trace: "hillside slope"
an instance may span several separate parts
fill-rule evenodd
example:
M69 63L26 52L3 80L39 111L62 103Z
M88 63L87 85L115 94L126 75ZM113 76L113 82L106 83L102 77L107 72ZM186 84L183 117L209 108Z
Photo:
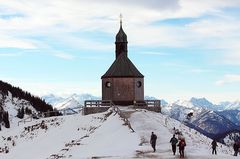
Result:
M180 157L178 156L173 156L171 152L169 141L172 135L172 131L173 127L182 131L187 143L186 152L187 158L200 158L198 159L224 157L231 158L232 150L225 146L219 144L218 155L216 156L212 156L210 150L210 144L211 140L177 121L166 116L158 113L141 110L136 111L132 110L124 109L125 114L128 116L132 127L135 131L134 134L124 123L124 122L118 114L108 112L83 116L80 114L58 117L54 117L41 119L23 124L12 129L8 129L0 132L0 147L4 148L6 144L9 149L9 153L0 153L0 158L9 159L17 158L20 159L52 159L62 157L76 159L96 157L113 158L162 158L167 159ZM150 135L153 130L158 135L157 146L157 152L153 154L149 141Z

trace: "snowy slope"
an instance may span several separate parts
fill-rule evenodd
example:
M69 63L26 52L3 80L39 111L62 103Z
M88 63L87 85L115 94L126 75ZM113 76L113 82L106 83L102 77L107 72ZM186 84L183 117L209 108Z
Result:
M209 149L211 140L195 131L195 130L190 129L179 122L164 115L158 113L141 110L136 111L123 109L128 117L132 127L135 131L134 133L126 126L118 114L106 112L104 113L83 116L79 114L60 117L45 118L43 123L43 119L21 124L13 129L11 129L0 131L0 147L9 146L9 153L0 153L0 158L9 159L17 158L18 159L52 159L58 156L75 159L98 157L111 158L162 158L166 159L171 158L177 158L172 155L169 142L172 135L172 128L175 127L182 131L187 143L186 152L187 158L201 159L208 158L231 158L232 153L229 148L219 144L218 156L212 156ZM153 154L149 141L150 135L153 130L158 135L157 146L157 152ZM6 141L9 136L13 139L16 145L13 146L13 140Z
M209 149L211 144L210 144L212 140L202 135L196 131L187 127L179 122L175 120L161 114L153 113L155 112L140 111L132 115L130 119L133 129L139 134L142 141L145 141L142 147L139 147L139 152L143 152L141 157L147 157L164 158L173 158L170 145L169 141L172 136L173 131L173 127L180 130L185 138L187 144L186 151L187 158L192 158L196 159L197 158L201 159L208 158L220 158L224 156L231 158L231 155L224 154L227 153L231 154L229 148L219 144L219 155L216 157L212 156ZM151 153L152 151L151 147L149 147L149 137L152 131L156 133L158 137L157 144L158 149L156 155L155 153Z
M9 91L8 94L9 95L2 97L4 96L0 96L0 100L2 100L2 106L3 110L8 112L9 114L10 128L18 123L21 119L17 118L18 109L22 108L22 107L26 108L26 107L32 111L32 114L37 114L37 113L36 109L32 106L30 102L23 99L15 98L17 97L12 97L12 95ZM28 118L28 115L26 115L25 114L24 119ZM2 125L2 129L6 129L3 127Z

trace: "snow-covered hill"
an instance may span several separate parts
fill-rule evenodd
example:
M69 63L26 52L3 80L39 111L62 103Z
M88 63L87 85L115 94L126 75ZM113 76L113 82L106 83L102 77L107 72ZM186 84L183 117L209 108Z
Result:
M218 155L216 156L211 155L210 144L211 140L194 130L187 127L180 122L161 114L144 110L133 110L124 108L123 110L125 115L129 117L130 124L134 131L133 133L119 115L115 113L107 112L84 116L79 114L41 119L26 123L21 123L18 127L17 125L12 129L8 129L0 132L0 147L5 149L5 145L9 149L9 153L0 152L0 158L9 159L17 158L18 159L43 159L70 158L74 159L91 158L157 158L172 159L177 157L172 155L171 148L169 141L172 135L174 127L180 130L185 138L187 143L186 150L186 157L190 159L227 158L233 158L231 148L219 144L218 149ZM156 153L153 153L149 141L152 130L158 135L157 144L157 149Z
M18 87L12 86L11 84L4 82L0 80L0 129L3 126L7 128L11 128L11 125L16 123L30 116L36 116L37 113L41 113L51 111L53 110L52 106L48 104L44 101L42 100L38 97L33 95L28 92L25 91Z
M16 125L21 119L20 120L17 116L19 109L23 109L22 108L31 110L32 115L33 114L37 114L37 111L29 101L22 99L17 98L12 96L13 95L9 92L8 91L8 95L4 95L0 94L1 108L3 108L3 111L8 112L9 116L10 127L12 127L12 125ZM26 114L24 118L26 118L29 116L27 115ZM1 128L4 129L4 127ZM1 125L1 121L0 123Z

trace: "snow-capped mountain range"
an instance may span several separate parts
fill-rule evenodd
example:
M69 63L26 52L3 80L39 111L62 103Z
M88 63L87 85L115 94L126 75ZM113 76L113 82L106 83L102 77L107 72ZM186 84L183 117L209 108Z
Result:
M42 95L42 99L46 101L47 103L51 104L54 108L58 109L71 108L80 107L84 105L84 101L87 100L98 100L102 98L100 97L94 96L90 94L72 94L68 96L63 97L52 94L47 95L43 96Z
M161 99L161 104L163 107L167 107L176 106L176 105L191 109L192 108L198 108L196 109L202 108L216 111L231 110L240 110L240 101L229 102L222 102L219 104L214 104L205 98L197 98L193 97L189 100L178 100L172 103L169 103L163 99ZM55 108L74 107L80 105L84 105L84 101L87 100L97 100L101 99L101 97L92 95L90 94L75 94L77 93L66 96L59 96L52 94L42 96L42 97L46 102L50 104ZM158 98L151 96L145 96L146 101L147 100L154 100ZM71 107L71 103L73 104Z
M226 105L216 105L210 102L204 98L192 98L189 100L179 100L173 103L167 105L162 108L163 113L168 115L173 118L182 122L186 125L198 131L211 138L216 138L219 140L223 141L227 134L236 133L240 134L239 124L240 124L240 109L232 109L240 107L235 105L238 102L234 102L234 107L228 107L233 104L229 102L225 102ZM187 115L191 114L191 116Z

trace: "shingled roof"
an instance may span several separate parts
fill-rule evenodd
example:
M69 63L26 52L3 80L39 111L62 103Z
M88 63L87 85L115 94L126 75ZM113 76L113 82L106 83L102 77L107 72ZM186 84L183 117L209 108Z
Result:
M108 70L102 77L102 78L117 77L138 77L142 78L144 77L138 70L131 61L126 55L126 54L123 53L119 55L119 56L114 62Z

